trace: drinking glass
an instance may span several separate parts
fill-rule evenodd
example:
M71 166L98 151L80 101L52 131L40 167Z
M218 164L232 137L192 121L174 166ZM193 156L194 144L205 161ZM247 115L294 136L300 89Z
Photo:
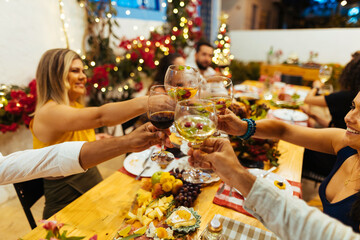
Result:
M206 99L210 100L214 102L217 113L218 115L231 105L233 98L233 92L234 92L232 80L224 76L213 76L205 78L205 82L201 83L200 94L200 99ZM220 135L220 131L217 130L214 135L218 136Z
M179 101L187 99L194 97L197 93L199 89L200 81L200 76L199 71L189 66L175 65L170 65L167 70L165 75L164 82L165 88L169 95Z
M332 67L328 65L322 65L319 70L319 76L320 80L323 84L329 80L332 74Z
M333 91L333 86L330 84L326 84L322 85L319 89L319 92L318 93L322 95L328 95L332 93Z
M214 134L216 130L217 124L217 116L214 102L209 100L201 99L190 99L177 102L175 110L175 126L180 136L187 141L190 142L193 148L199 148L201 143L206 139ZM211 174L205 172L198 169L190 168L182 174L184 180L189 182L196 183L204 183L212 178Z
M164 85L155 85L150 88L150 92L148 102L148 117L150 121L156 128L161 129L167 129L173 124L174 120L174 111L176 103L174 99L169 96L164 90ZM151 159L159 164L161 168L165 168L174 159L174 155L172 153L165 151L164 142L162 142L161 151L152 153Z

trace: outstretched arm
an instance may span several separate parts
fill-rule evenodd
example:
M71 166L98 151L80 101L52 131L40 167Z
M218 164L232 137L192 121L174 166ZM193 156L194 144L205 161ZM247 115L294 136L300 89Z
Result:
M54 176L66 176L83 172L87 169L114 157L129 152L135 152L144 150L152 145L161 143L163 139L166 139L166 145L170 147L172 146L167 136L169 132L168 130L164 132L158 131L149 123L143 125L130 134L125 136L111 138L90 142L67 142L50 146L45 148L28 150L16 152L4 157L0 153L0 184L6 184L27 181L33 179Z
M145 96L126 101L114 103L110 103L97 107L74 108L66 105L58 104L52 101L46 104L38 110L36 110L33 128L36 136L42 140L50 143L52 139L58 137L58 135L68 131L72 131L97 128L103 126L108 126L120 124L146 112L147 110L147 105L148 97Z
M335 153L344 146L342 140L345 133L343 129L332 128L316 129L287 124L281 121L265 119L263 120L256 121L256 131L253 137L262 138L268 138L279 139L317 151L332 154L337 154ZM219 121L218 128L225 131L230 134L233 135L241 136L245 134L248 126L247 122L243 121L234 114L230 110L226 110L225 114L219 116L218 123Z
M282 239L329 239L333 240L338 239L360 239L360 236L352 231L350 227L344 225L336 219L331 218L313 207L310 207L303 201L287 194L276 188L274 185L262 178L257 179L241 166L236 156L233 151L229 141L225 139L218 138L205 140L199 150L190 149L189 153L190 157L190 164L194 166L199 166L203 168L212 168L220 177L227 184L239 190L245 198L245 209L256 217L269 229Z

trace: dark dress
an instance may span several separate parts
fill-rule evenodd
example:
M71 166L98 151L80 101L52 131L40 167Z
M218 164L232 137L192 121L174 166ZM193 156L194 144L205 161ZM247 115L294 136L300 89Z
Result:
M326 198L326 188L329 182L333 176L344 162L351 156L357 153L356 150L349 147L345 147L340 150L337 155L337 160L329 176L325 178L325 179L321 184L319 190L319 195L321 199L323 207L323 212L328 215L332 217L337 219L346 225L351 226L355 232L359 232L359 222L353 221L350 217L350 211L354 202L357 198L357 194L354 194L338 202L334 203L330 203Z
M302 177L321 182L331 171L336 161L336 155L327 154L307 149L306 148L304 152L303 163L303 168ZM339 91L325 96L325 100L329 109L332 118L330 122L329 127L333 127L346 129L344 118L349 111L353 100L358 93L355 91Z

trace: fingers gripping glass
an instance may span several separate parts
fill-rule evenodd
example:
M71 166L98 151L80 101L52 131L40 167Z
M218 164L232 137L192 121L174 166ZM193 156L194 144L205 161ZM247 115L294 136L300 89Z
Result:
M179 101L176 106L175 111L175 126L177 130L181 137L191 143L193 148L198 148L204 140L211 136L216 131L217 123L217 117L216 112L215 105L212 101L201 99L191 99L189 100ZM212 178L211 174L204 172L199 169L190 168L189 170L184 172L182 175L185 181L188 181L194 183L202 183L207 181Z
M233 100L233 92L234 92L232 80L229 78L222 76L212 76L205 79L206 81L202 84L201 85L200 98L210 100L214 102L216 111L218 115L219 114L224 111L225 111L226 108L230 107L231 104ZM220 131L216 131L214 135L218 136L220 135Z
M167 129L173 124L174 120L174 114L175 102L172 98L168 96L163 85L156 85L151 87L148 102L148 117L151 122L156 128L161 129ZM161 168L166 168L169 163L174 160L174 156L172 153L165 151L164 142L166 140L163 140L160 152L154 152L151 159L159 164Z

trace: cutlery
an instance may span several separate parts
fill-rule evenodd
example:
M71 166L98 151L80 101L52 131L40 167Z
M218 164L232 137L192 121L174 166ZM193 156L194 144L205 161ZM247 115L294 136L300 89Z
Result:
M150 168L150 166L146 166L147 162L150 160L153 153L155 149L155 147L152 147L150 151L149 155L142 165L143 169L137 176L135 179L135 180L139 180L141 176L146 170Z
M224 191L225 187L226 184L224 182L222 186L217 193L217 195L219 195Z
M268 170L263 174L260 174L259 177L265 178L268 174L275 170L277 167L274 166Z

